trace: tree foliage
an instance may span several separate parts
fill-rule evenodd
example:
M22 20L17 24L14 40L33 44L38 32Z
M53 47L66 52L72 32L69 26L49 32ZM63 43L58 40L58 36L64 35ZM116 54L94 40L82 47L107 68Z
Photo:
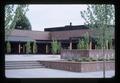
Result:
M31 53L31 48L29 40L26 44L26 52L27 54Z
M60 53L61 49L61 44L62 43L58 42L58 53Z
M33 53L37 53L37 45L35 41L33 43Z
M77 48L80 49L89 49L89 35L87 31L83 36L84 37L80 40L79 38L79 41L77 45Z
M31 25L28 19L25 15L21 7L17 7L16 11L18 11L18 14L17 14L19 18L16 22L15 27L15 29L20 29L27 30L31 30Z
M11 51L11 46L10 42L7 42L6 46L7 50L7 53L10 53Z
M26 12L27 10L28 12L28 5L5 5L5 37L6 39L11 32L13 28L14 30L15 24L16 26L16 21L20 19L22 17L19 17L19 10L20 8L23 13L23 16Z
M89 36L88 32L86 32L83 37L84 37L85 44L84 45L86 46L83 46L87 49L89 49Z
M51 44L52 48L52 53L55 54L60 52L60 48L61 46L59 42L56 41L58 40L53 40Z
M80 40L79 38L79 41L77 45L77 49L85 49L84 44L84 40L82 39Z
M85 24L91 28L89 29L93 29L91 30L95 31L93 36L96 38L98 38L97 43L99 44L100 42L101 46L99 47L105 47L105 41L107 40L111 40L112 38L112 33L114 33L114 26L112 26L112 28L111 29L110 25L113 25L115 24L114 20L115 22L115 18L114 13L115 15L114 5L109 5L103 4L101 5L88 5L88 7L86 11L81 11L81 15L84 19L86 22Z

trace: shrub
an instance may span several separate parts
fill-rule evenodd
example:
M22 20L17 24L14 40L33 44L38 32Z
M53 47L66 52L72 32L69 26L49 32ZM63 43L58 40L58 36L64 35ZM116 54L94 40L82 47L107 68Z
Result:
M79 62L83 62L87 61L87 62L92 60L88 57L82 57L78 59Z
M79 58L78 61L81 62L84 60L81 58Z
M53 40L51 44L52 48L52 53L55 54L60 53L61 48L61 44L56 40Z
M6 46L7 48L7 53L10 53L11 51L11 46L10 42L7 42Z
M69 61L84 62L97 61L103 61L105 59L102 57L97 58L99 59L92 57L82 57L78 58L66 59ZM109 58L111 59L106 59L106 61L113 60L115 59L113 58Z
M72 61L72 59L67 59L68 61Z
M82 61L86 61L86 57L81 57L82 59Z
M113 60L111 61L115 60L112 56L109 60Z
M85 61L89 62L87 61L91 61L91 58L87 57L86 56Z
M78 60L79 59L76 58L72 59L73 61L78 62Z
M27 55L29 53L31 53L31 49L30 42L27 42L26 45L26 51Z
M107 58L104 60L108 61L111 59Z
M99 61L103 61L105 59L103 57L99 57L98 60Z
M93 57L90 57L91 61L97 61L97 59Z
M77 49L88 49L89 47L89 35L87 31L83 36L84 37L80 40L79 38L79 41L77 45Z

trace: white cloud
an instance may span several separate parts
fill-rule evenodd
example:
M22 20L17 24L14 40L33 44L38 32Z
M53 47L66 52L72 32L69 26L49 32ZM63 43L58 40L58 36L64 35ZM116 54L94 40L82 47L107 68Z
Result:
M29 5L29 10L26 15L31 23L33 31L34 30L38 30L42 31L45 29L43 28L56 27L68 25L71 21L73 25L80 25L84 24L84 20L81 18L80 11L85 10L87 6L85 5L57 5L59 4L55 5L45 5L41 4L43 5Z

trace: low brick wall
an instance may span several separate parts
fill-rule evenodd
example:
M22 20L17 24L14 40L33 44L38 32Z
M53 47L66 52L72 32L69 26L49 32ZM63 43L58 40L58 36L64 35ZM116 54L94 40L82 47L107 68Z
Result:
M70 50L68 49L64 49L62 50L61 51L61 59L70 59L84 57L103 57L103 50L96 49L94 50L84 50L74 49ZM111 50L104 50L105 55L109 57L110 55L110 57L114 57L115 53L114 50L110 49Z
M95 62L82 62L81 65L81 71L84 72L88 72L101 71L103 70L103 62L102 61L99 61ZM105 70L115 70L115 65L114 61L106 61L105 66Z
M89 50L89 56L92 57L103 57L103 50L93 49L95 50ZM115 51L111 49L107 50L104 50L105 56L108 57L114 57L115 53Z
M87 72L102 71L103 69L103 62L102 61L88 62L79 62L65 61L38 61L45 66L45 67L50 68L56 69L69 71L78 72ZM113 61L106 61L106 65L105 63L106 67L105 65L106 69L107 70L114 70L115 68L115 62Z
M64 49L62 50L61 51L61 59L69 59L82 57L85 56L83 57L88 57L89 55L89 50L82 50L76 49L74 50Z

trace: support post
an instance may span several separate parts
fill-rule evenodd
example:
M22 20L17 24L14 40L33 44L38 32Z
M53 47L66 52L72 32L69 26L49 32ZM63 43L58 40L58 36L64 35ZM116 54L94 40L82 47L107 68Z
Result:
M20 46L21 47L19 42L19 55L20 53L20 48L21 50Z
M46 55L48 52L48 45L46 43Z
M72 50L72 42L70 42L70 50Z

